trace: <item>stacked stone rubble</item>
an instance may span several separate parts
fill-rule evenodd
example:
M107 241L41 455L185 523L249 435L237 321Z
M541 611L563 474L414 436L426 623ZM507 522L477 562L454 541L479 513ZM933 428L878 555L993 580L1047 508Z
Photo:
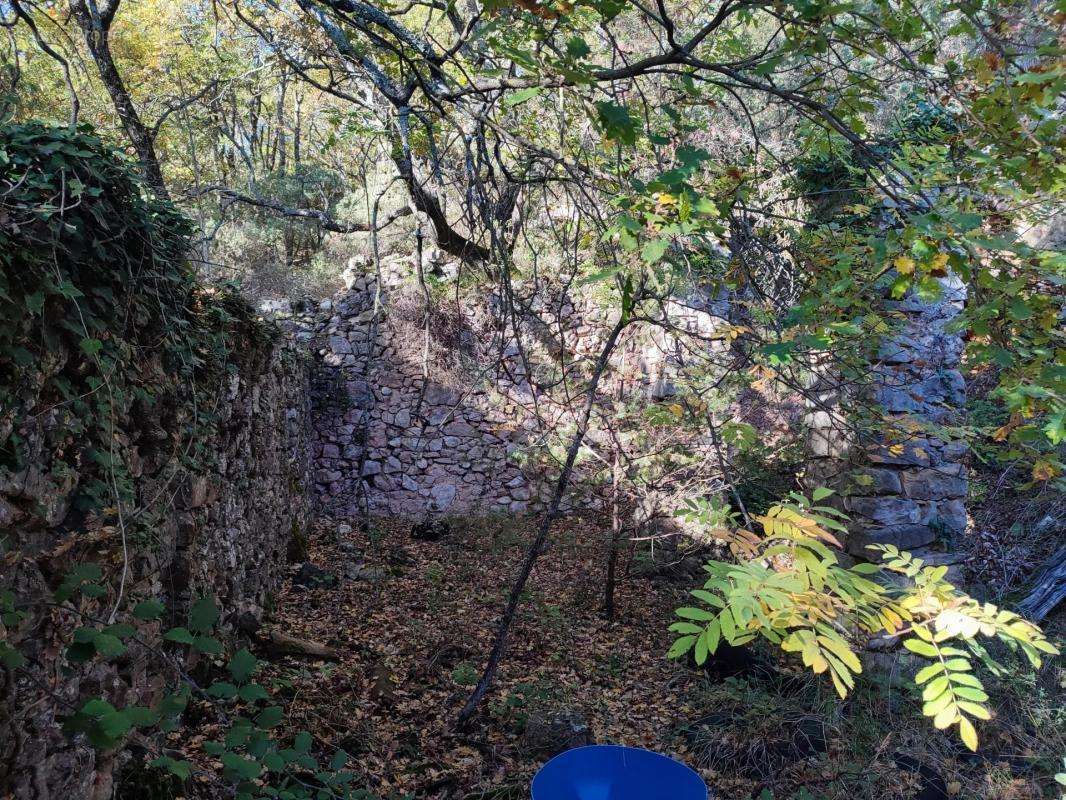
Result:
M815 454L824 460L811 466L810 474L847 473L845 507L852 519L847 548L856 555L873 556L866 548L871 544L889 544L912 551L951 550L952 541L966 531L968 520L965 505L967 491L966 444L940 433L961 422L965 398L965 383L958 368L963 347L961 336L950 328L963 307L966 291L956 279L944 278L940 297L926 301L913 294L900 301L885 300L886 310L903 321L898 331L883 343L873 369L871 393L878 412L884 414L892 433L869 440L860 434L858 447L843 422L839 393L823 377L820 386L824 406L809 413ZM849 459L843 470L834 466L845 459Z

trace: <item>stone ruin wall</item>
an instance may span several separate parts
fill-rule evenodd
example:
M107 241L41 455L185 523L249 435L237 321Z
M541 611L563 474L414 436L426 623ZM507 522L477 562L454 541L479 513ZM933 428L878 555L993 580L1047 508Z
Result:
M348 290L321 304L318 315L305 318L306 329L301 333L312 341L317 367L314 377L315 485L324 508L338 515L356 514L366 508L375 513L417 515L424 512L493 511L517 513L537 507L540 497L510 458L526 440L531 428L518 424L515 407L490 396L486 385L423 380L420 364L411 358L411 342L394 342L389 325L387 304L376 307L376 283L373 277L359 277Z
M847 545L851 554L869 557L868 544L891 544L926 558L928 563L954 563L958 557L954 543L969 527L965 503L968 488L967 445L946 435L933 435L929 429L945 430L962 422L966 397L964 380L959 368L964 342L949 326L963 309L966 289L954 277L942 279L942 296L927 302L912 294L899 301L884 300L886 310L902 318L901 332L882 343L873 371L872 391L875 408L893 419L899 432L887 440L862 441L858 447L836 414L826 408L840 405L840 392L830 385L818 395L826 405L808 414L812 476L843 476L847 494L843 505L852 518Z
M216 596L228 626L242 612L260 616L271 592L277 589L293 536L304 533L312 517L308 359L280 339L269 345L248 343L239 366L217 390L212 402L215 430L201 445L215 456L214 463L195 474L176 476L166 468L172 454L156 447L159 436L173 436L159 417L130 421L120 434L130 448L131 471L139 509L159 509L159 518L152 523L153 542L131 548L126 598L164 598L172 624L181 624L191 600L205 592ZM76 562L99 560L118 550L115 531L85 531L72 501L82 476L77 472L53 472L47 441L62 419L47 408L44 413L25 415L17 428L27 447L26 468L14 473L0 467L0 537L8 537L22 557L0 567L0 590L10 590L33 612L21 625L7 630L8 638L34 666L23 672L0 671L0 794L5 797L74 800L108 798L124 751L97 752L80 738L71 740L62 732L60 719L78 699L98 694L117 706L153 704L161 691L149 653L135 644L124 658L67 673L58 669L59 641L84 622L77 615L46 605L58 581ZM159 623L152 622L140 632L149 644L159 644ZM121 567L112 561L104 566L108 573Z
M357 274L349 278L350 287L304 317L300 334L315 351L315 483L325 508L341 515L360 511L366 505L372 512L416 516L431 512L520 513L542 509L551 491L551 476L523 470L514 455L537 442L543 429L567 422L549 409L535 409L524 360L509 332L499 330L491 298L472 314L481 321L472 335L501 356L499 369L425 384L410 341L404 355L389 322L390 295L397 293L404 269L385 275L379 299L374 275ZM875 405L915 433L891 442L867 442L857 448L834 415L818 409L807 415L812 476L846 476L844 506L853 519L847 548L856 555L870 555L864 548L868 543L889 543L946 562L950 555L933 555L931 548L950 551L952 539L964 533L969 524L964 503L968 486L964 443L928 435L921 426L957 424L966 398L959 366L963 343L948 327L966 300L959 284L945 280L945 295L930 303L911 296L899 301L886 300L886 310L903 319L903 331L883 344L872 374ZM538 301L520 335L546 353L593 356L610 321L599 306L565 297ZM677 369L677 341L660 333L619 348L637 354L640 390L652 401L668 397L673 390L670 374ZM703 300L673 304L668 312L673 323L706 337L716 332L729 316L728 302ZM823 399L839 405L838 391L823 392Z
M518 453L539 443L545 432L569 423L568 409L553 407L544 393L535 400L527 369L538 369L533 362L569 360L576 370L581 359L595 357L609 326L609 310L566 296L545 300L533 293L517 335L501 319L497 298L488 297L481 308L468 309L475 329L467 331L484 357L461 373L424 380L418 351L422 341L399 341L390 320L390 302L400 291L403 270L384 275L380 299L374 274L348 275L348 289L321 303L319 310L301 317L297 335L310 345L315 357L315 483L324 508L342 516L368 508L371 512L418 516L430 512L521 513L545 508L555 477L520 467ZM676 340L656 329L625 349L636 353L636 383L651 399L661 399L674 391L669 377L675 368ZM721 325L720 310L674 305L668 310L675 325L709 336ZM569 501L578 506L592 502L571 496Z

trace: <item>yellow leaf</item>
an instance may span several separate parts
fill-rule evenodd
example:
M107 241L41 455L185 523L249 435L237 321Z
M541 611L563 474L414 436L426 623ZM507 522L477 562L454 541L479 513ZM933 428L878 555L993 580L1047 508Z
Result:
M966 746L972 751L976 752L978 745L978 739L976 731L972 723L964 717L959 716L959 725L960 737Z
M994 431L991 438L995 441L1000 442L1005 441L1014 429L1018 427L1021 423L1021 417L1016 411L1007 423Z
M942 730L954 723L958 719L962 719L959 715L957 709L953 704L949 704L935 715L933 722L935 728Z
M941 612L934 621L937 630L945 634L949 637L961 634L964 638L971 639L976 636L980 629L979 621L959 611L948 609ZM936 641L942 641L939 637Z
M914 260L906 256L899 256L893 261L893 265L898 272L902 275L910 275L914 273L916 265Z
M1047 481L1056 477L1060 473L1056 464L1046 460L1037 460L1032 467L1032 477L1034 481Z
M837 692L841 699L845 699L847 695L847 688L837 675L835 671L831 671L830 674L832 681Z

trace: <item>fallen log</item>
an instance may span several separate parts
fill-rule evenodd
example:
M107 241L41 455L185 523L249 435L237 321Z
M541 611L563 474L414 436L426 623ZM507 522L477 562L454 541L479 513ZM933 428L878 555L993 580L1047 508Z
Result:
M1039 622L1051 612L1066 596L1066 545L1061 545L1037 575L1031 589L1018 606L1019 612L1032 621Z
M294 655L333 660L340 659L340 653L334 648L313 640L299 638L275 629L270 629L259 633L260 640L267 649L279 654L288 655Z

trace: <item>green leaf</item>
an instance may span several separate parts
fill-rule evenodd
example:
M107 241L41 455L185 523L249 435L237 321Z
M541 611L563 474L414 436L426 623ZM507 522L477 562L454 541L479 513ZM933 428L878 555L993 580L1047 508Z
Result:
M203 596L198 599L190 609L189 620L189 628L193 631L203 634L209 632L219 620L219 611L212 596Z
M228 699L236 697L238 691L236 686L228 682L216 682L207 688L207 693L214 697Z
M100 717L97 723L100 732L109 740L117 740L126 734L132 727L132 722L128 715L122 711L116 711Z
M267 728L274 727L281 723L284 717L283 708L276 706L271 706L264 709L256 718L256 724L263 728Z
M330 769L335 772L344 768L350 758L344 750L338 750L330 761Z
M702 600L713 607L720 608L724 607L724 601L716 594L701 589L697 589L690 592L695 598Z
M986 702L990 697L983 691L976 688L965 686L956 686L953 690L957 696L975 702Z
M166 640L178 643L187 644L192 644L196 638L186 628L182 627L176 627L166 632L163 637Z
M107 701L101 698L92 698L82 705L80 713L95 717L116 712L115 707Z
M87 355L92 357L98 354L104 345L99 339L91 338L83 338L79 344L81 350Z
M19 668L25 664L26 660L22 653L9 645L5 642L0 642L0 661L7 669L12 670Z
M192 762L176 760L170 757L162 756L149 762L150 766L166 769L169 772L182 780L188 780L191 774Z
M903 643L907 649L915 653L926 657L935 658L938 654L936 648L931 644L916 638L905 639Z
M626 108L609 101L600 101L595 104L598 122L607 139L631 146L636 143L638 132L636 123Z
M130 706L123 710L134 727L146 727L154 724L158 721L159 717L158 713L144 706Z
M669 630L672 632L684 634L698 634L702 633L704 629L700 626L689 622L675 622L669 626Z
M110 634L101 632L94 637L93 644L102 657L111 658L119 656L125 653L127 649L119 638Z
M1043 431L1051 443L1057 446L1066 440L1066 411L1061 411L1049 416L1048 421L1043 428Z
M701 635L696 638L694 654L695 662L697 666L701 666L706 662L708 655L708 651L705 636Z
M45 300L44 293L39 291L27 295L23 298L23 302L27 310L33 315L38 316L41 314Z
M918 672L915 677L915 682L920 685L941 672L944 668L942 663L936 662L925 667Z
M567 53L572 57L576 59L580 59L590 54L591 50L585 40L579 36L575 36L568 40L566 44Z
M607 267L582 278L577 282L579 286L582 286L605 281L611 278L620 271L620 267Z
M264 687L258 684L247 684L241 687L238 693L240 698L246 702L252 703L261 700L267 700L271 697Z
M695 644L697 637L694 635L683 636L674 641L667 653L667 658L672 659L678 658L688 652Z
M527 101L541 93L542 87L528 87L517 91L506 96L503 100L504 105L510 107L516 106Z
M721 635L720 626L717 620L709 622L703 634L709 654L714 654L717 650Z
M231 752L226 752L222 754L220 759L227 770L239 777L248 780L254 779L260 774L262 767L257 761L240 757L236 754Z
M229 661L227 665L227 669L235 682L240 683L247 681L256 670L258 663L254 655L246 648L242 648L235 653Z
M793 359L793 353L797 343L790 341L775 343L768 343L761 346L760 350L766 356L769 363L774 366L781 366L790 363Z
M138 619L146 621L159 618L165 612L165 606L160 602L156 600L147 600L138 603L133 610L133 616Z
M701 621L707 621L715 619L715 614L704 609L692 607L677 608L675 614L683 618Z
M641 257L644 262L650 265L658 262L666 252L670 243L668 239L664 238L659 238L647 242L644 246L641 253Z
M297 753L305 754L309 752L313 742L312 738L309 732L305 731L301 731L296 734L294 741L294 748Z
M733 615L729 608L725 608L718 616L718 620L721 630L722 637L731 644L735 644L736 636L736 627Z
M211 655L217 655L223 653L223 648L221 643L218 639L208 636L197 636L192 643L193 647L200 652Z

